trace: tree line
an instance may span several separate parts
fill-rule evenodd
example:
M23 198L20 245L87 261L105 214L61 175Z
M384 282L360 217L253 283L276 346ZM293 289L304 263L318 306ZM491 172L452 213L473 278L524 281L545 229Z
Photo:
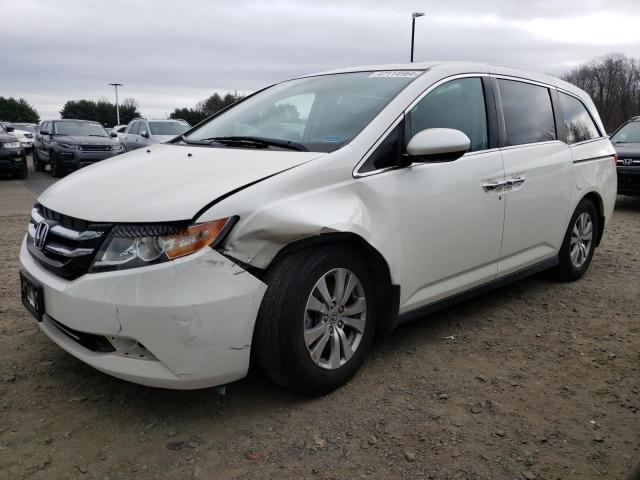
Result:
M640 60L614 53L605 56L596 58L575 68L562 77L563 79L586 91L591 97L599 113L608 134L612 133L618 126L631 117L640 114Z
M216 92L208 98L199 102L194 108L177 108L170 114L170 118L175 119L182 119L186 121L191 125L195 125L226 107L244 98L244 96L235 93L228 93L222 96Z
M0 96L0 121L27 123L39 123L40 118L36 110L24 98L16 99L12 97L4 97Z
M104 99L96 101L83 99L67 101L60 112L61 118L66 119L72 119L89 120L98 122L105 126L113 127L117 119L116 110L116 105ZM138 110L136 101L132 98L126 98L119 107L120 120L121 124L127 124L132 120L141 116Z

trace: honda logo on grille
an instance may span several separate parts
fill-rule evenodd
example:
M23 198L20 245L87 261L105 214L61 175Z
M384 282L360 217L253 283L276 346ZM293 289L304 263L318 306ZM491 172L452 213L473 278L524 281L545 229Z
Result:
M633 159L629 158L626 158L622 160L622 164L625 166L630 166L634 164Z
M34 244L39 250L43 250L49 230L49 224L43 221L37 225L35 233Z

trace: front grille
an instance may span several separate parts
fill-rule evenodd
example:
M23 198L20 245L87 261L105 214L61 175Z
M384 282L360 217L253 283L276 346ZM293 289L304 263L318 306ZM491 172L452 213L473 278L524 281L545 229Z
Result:
M80 149L84 151L91 151L98 152L111 151L111 145L90 145L80 144Z
M60 276L67 279L75 279L87 272L96 253L106 235L111 228L111 224L97 224L65 215L36 204L31 213L31 219L28 227L27 248L31 254L41 265Z
M640 167L640 158L636 158L627 156L623 156L618 158L617 166L636 167Z

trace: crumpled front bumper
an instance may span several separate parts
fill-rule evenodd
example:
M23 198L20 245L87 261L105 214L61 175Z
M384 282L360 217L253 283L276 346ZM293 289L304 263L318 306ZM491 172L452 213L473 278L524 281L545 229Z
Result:
M221 385L244 377L248 371L252 335L257 313L266 288L265 284L230 260L214 250L206 249L180 259L146 267L112 272L88 274L72 281L64 280L35 262L23 243L20 254L22 269L43 287L45 314L39 327L60 347L91 366L119 378L149 386L179 389L192 389ZM93 350L74 338L74 331L107 340L115 349L110 352Z

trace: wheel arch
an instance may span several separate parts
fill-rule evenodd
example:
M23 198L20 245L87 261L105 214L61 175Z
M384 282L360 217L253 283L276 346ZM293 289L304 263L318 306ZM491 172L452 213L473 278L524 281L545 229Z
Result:
M602 197L595 191L591 191L582 197L581 202L583 198L584 199L588 199L595 205L598 217L598 230L596 233L596 246L599 246L604 232L605 221L604 208L604 203Z
M358 252L365 258L373 273L376 290L377 307L380 314L377 321L376 328L377 335L382 336L390 334L397 326L400 298L400 286L393 284L389 264L381 253L361 236L352 232L330 232L294 241L288 244L279 251L264 271L266 271L286 256L298 251L320 245L339 244L347 246Z

